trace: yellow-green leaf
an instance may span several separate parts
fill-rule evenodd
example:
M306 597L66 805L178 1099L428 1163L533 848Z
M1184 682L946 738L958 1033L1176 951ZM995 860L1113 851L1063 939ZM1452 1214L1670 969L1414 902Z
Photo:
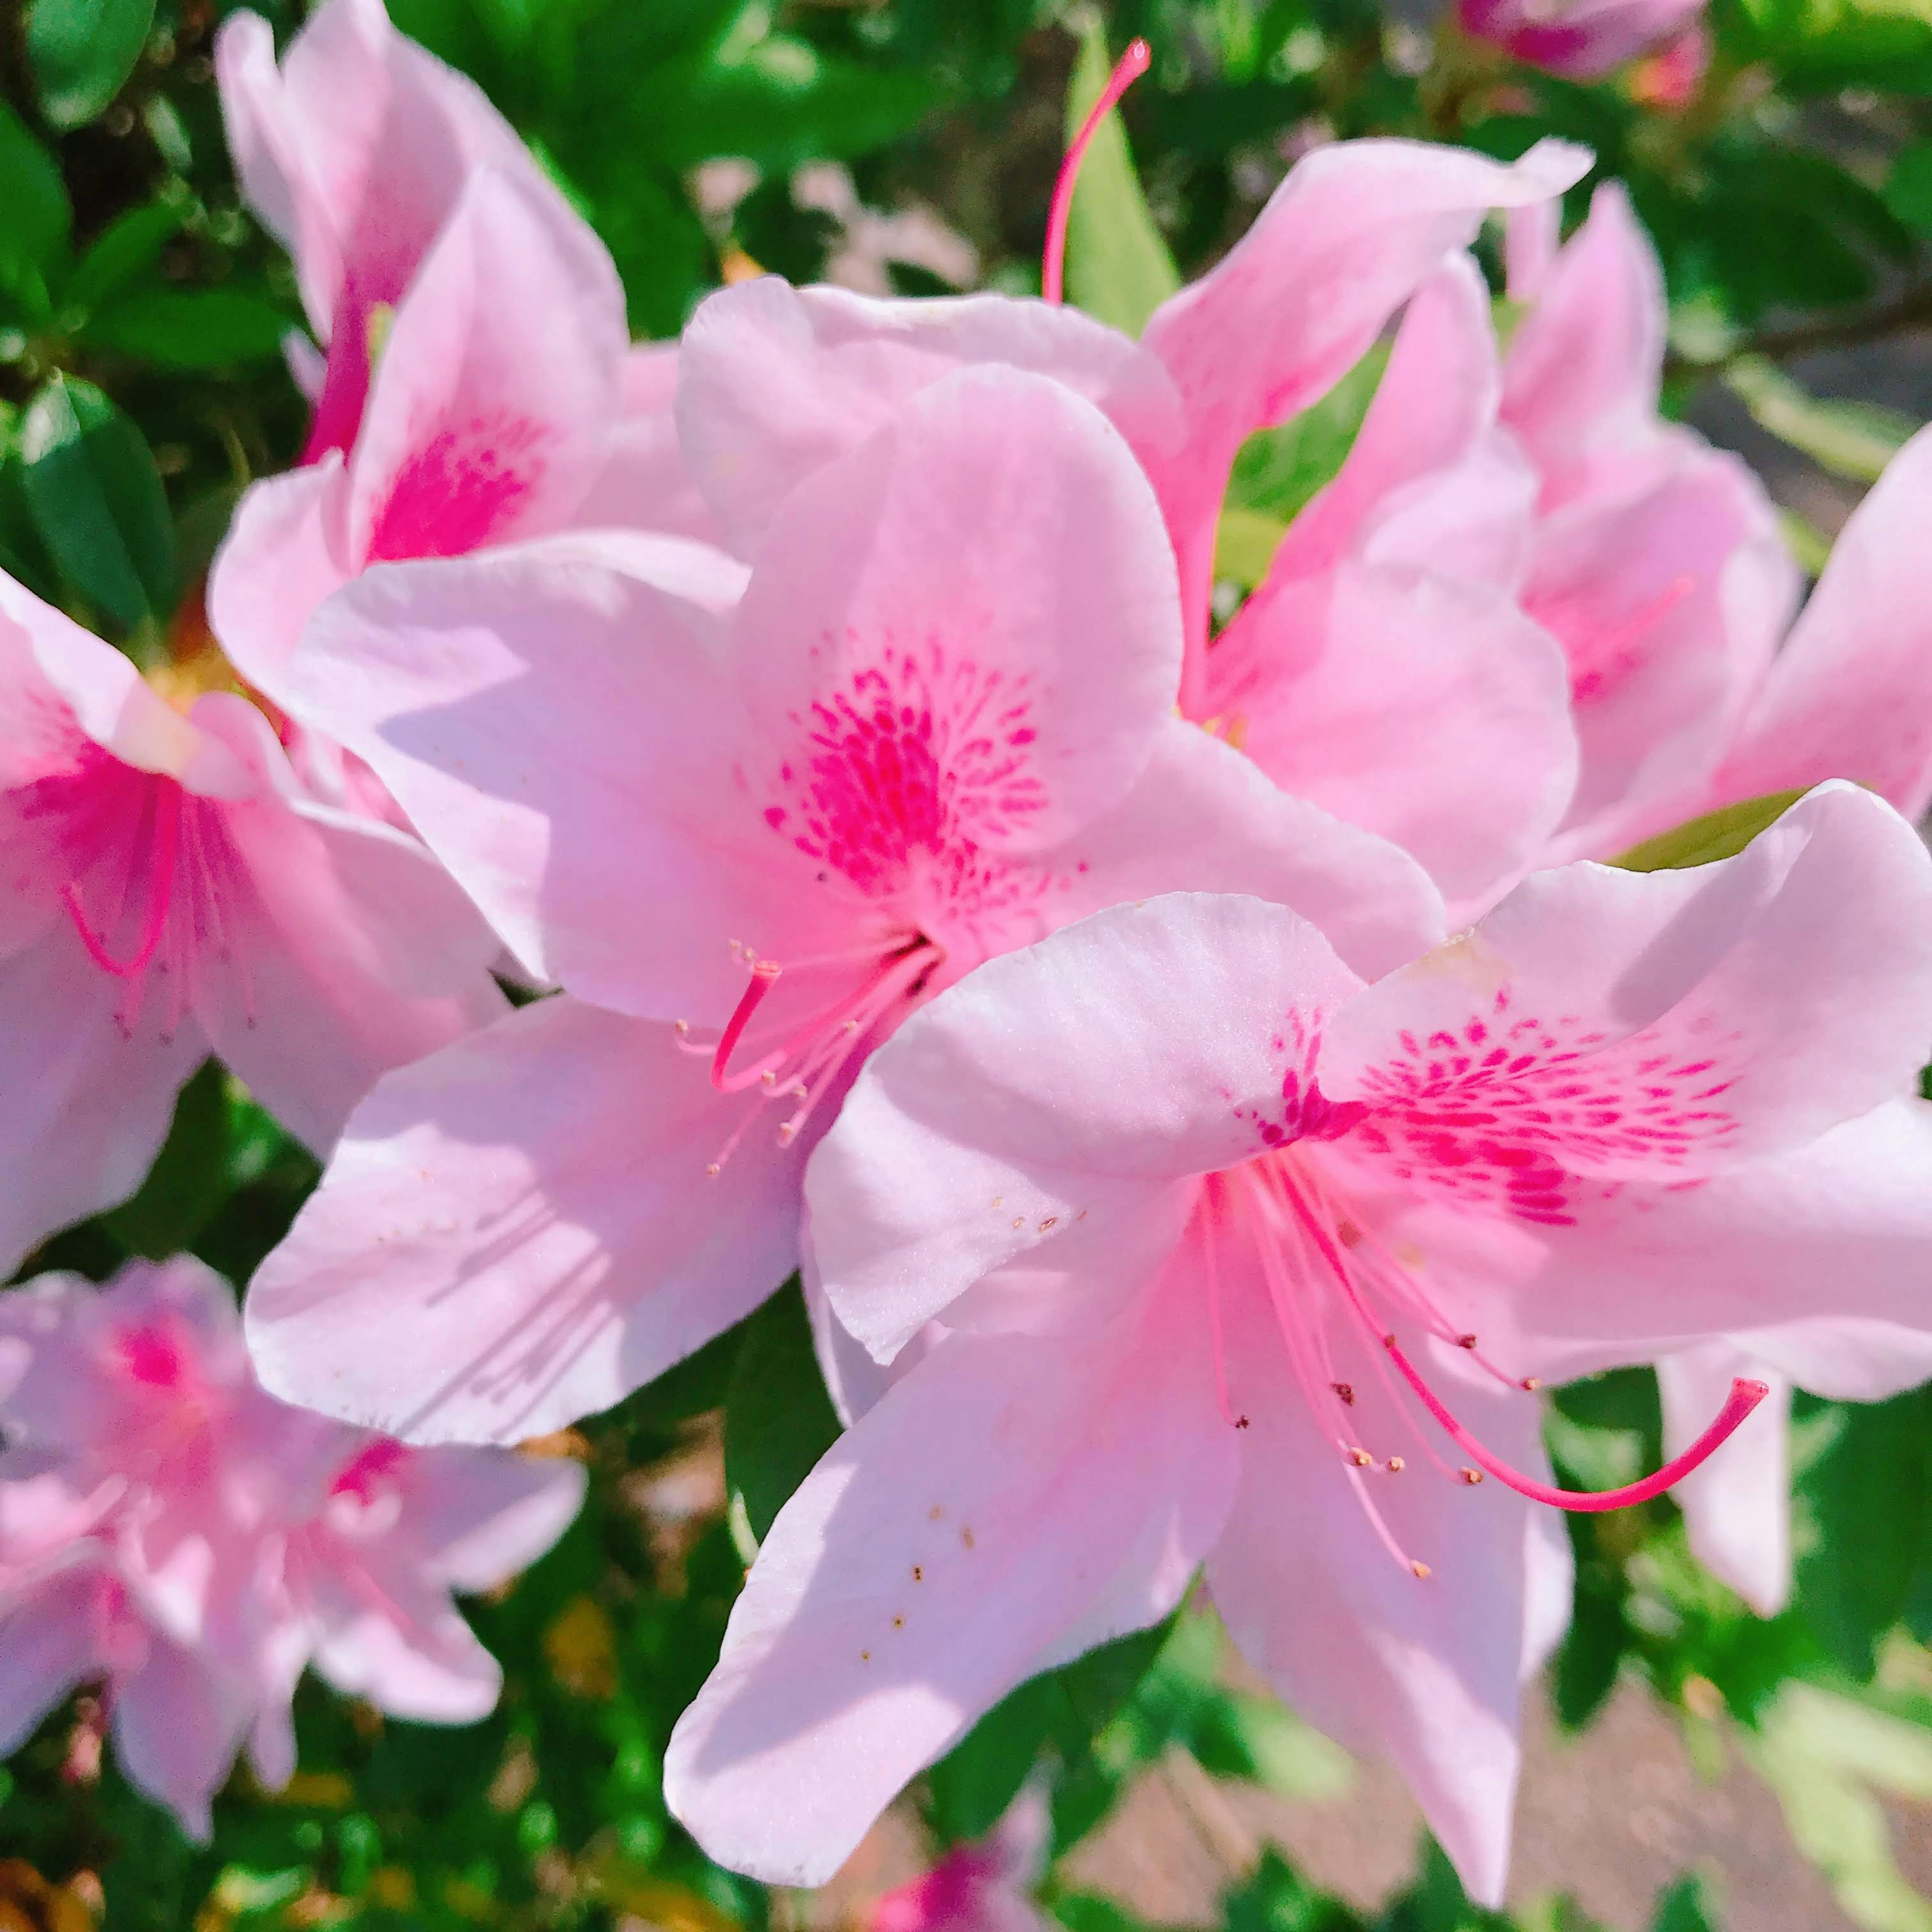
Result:
M1796 790L1773 794L1730 805L1696 818L1630 848L1610 862L1624 869L1645 872L1697 866L1738 854L1804 794Z

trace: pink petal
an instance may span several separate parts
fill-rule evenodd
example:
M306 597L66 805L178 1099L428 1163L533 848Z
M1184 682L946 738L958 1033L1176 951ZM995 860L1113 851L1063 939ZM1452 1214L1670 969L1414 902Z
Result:
M1177 1318L1180 1298L1169 1298L1145 1319L1083 1342L965 1336L947 1342L835 1446L776 1520L733 1612L718 1669L677 1725L665 1761L670 1808L714 1858L771 1884L817 1885L830 1877L898 1790L1018 1682L1070 1649L1155 1622L1174 1606L1220 1526L1235 1474L1232 1435L1216 1420L1202 1323Z
M26 1741L42 1719L75 1688L110 1669L112 1649L104 1640L113 1586L104 1568L105 1546L82 1545L65 1562L42 1577L0 1594L0 1755L10 1755Z
M575 512L574 520L580 526L611 526L665 532L709 542L722 541L722 526L702 494L680 443L674 410L680 352L676 344L652 343L632 346L622 367L622 413L612 430L608 460Z
M670 1028L630 1021L562 997L541 1002L381 1082L356 1114L320 1188L254 1280L246 1310L250 1340L264 1384L284 1397L412 1441L518 1441L606 1407L751 1311L796 1264L799 1153L782 1150L769 1129L750 1130L715 1179L704 1172L754 1100L721 1101L702 1058L680 1052Z
M1502 419L1521 440L1546 479L1545 508L1557 508L1587 484L1594 460L1629 454L1666 434L1657 417L1667 319L1660 265L1619 183L1605 182L1595 190L1590 216L1542 277L1510 345L1504 372Z
M392 1570L364 1570L352 1555L316 1574L314 1609L320 1625L313 1662L317 1674L343 1694L366 1699L383 1711L415 1721L457 1724L474 1723L494 1710L501 1688L502 1670L439 1588Z
M1034 851L1059 842L1125 796L1144 767L1174 699L1181 640L1172 557L1154 496L1122 440L1097 411L1055 382L1010 368L964 370L922 392L866 443L789 500L769 530L737 616L736 665L741 694L776 760L797 754L808 731L862 745L881 774L855 789L853 752L788 812L781 832L824 840L811 821L822 814L830 838L868 866L905 840L908 813L940 810L940 795L878 807L870 785L890 785L884 760L912 761L897 784L913 793L936 758L950 778L944 809L982 850Z
M910 1018L868 1062L808 1171L814 1246L825 1292L842 1322L881 1360L988 1274L1016 1267L1030 1272L1032 1309L1070 1301L1106 1314L1161 1267L1193 1204L1189 1177L1230 1166L1259 1149L1256 1114L1280 1110L1282 1064L1270 1036L1346 1000L1360 984L1311 926L1286 910L1241 897L1178 894L1095 915L1031 948L991 961Z
M150 1638L146 1658L131 1675L116 1678L113 1708L113 1736L117 1757L130 1783L172 1811L187 1836L202 1844L212 1837L211 1802L227 1779L253 1717L245 1684L221 1671L207 1658L156 1634Z
M1564 1176L1677 1182L1794 1148L1911 1087L1932 995L1932 861L1909 826L1870 794L1837 784L1809 795L1738 857L1688 871L1637 874L1582 865L1534 875L1465 939L1377 983L1336 1018L1324 1046L1321 1079L1330 1099L1360 1098L1372 1109L1350 1144L1371 1144L1402 1181L1482 1209L1559 1219L1594 1190Z
M1586 496L1544 520L1522 602L1526 611L1559 640L1570 664L1582 764L1574 803L1552 856L1606 856L1708 808L1708 776L1750 693L1760 683L1797 596L1798 574L1761 484L1737 459L1690 440L1668 446L1633 487Z
M338 553L335 527L340 523L344 481L340 457L332 452L321 461L256 483L244 494L210 571L206 598L210 627L230 661L250 686L286 710L288 691L283 674L310 618L326 597L352 574Z
M626 539L596 554L574 537L512 553L388 567L357 580L318 612L287 672L292 700L304 717L369 761L430 845L532 974L616 1007L722 1023L742 992L743 970L724 944L728 936L760 939L743 878L686 828L728 824L744 810L717 740L733 716L733 696L717 668L719 606L736 595L743 572L719 554L677 539Z
M356 1103L382 1072L421 1057L502 1012L505 1002L488 975L496 944L470 902L418 843L391 827L317 806L259 803L229 807L223 824L240 876L228 884L222 909L230 960L211 962L191 989L196 1012L220 1055L288 1127L315 1148L326 1150Z
M1281 789L1252 760L1202 730L1174 719L1161 732L1152 762L1128 796L1045 862L1068 883L1056 909L1063 920L1174 890L1245 893L1293 908L1313 923L1352 969L1371 977L1407 962L1444 936L1441 899L1417 863L1391 844Z
M350 461L346 548L354 563L430 556L456 556L515 536L533 536L563 526L608 462L627 342L622 289L608 256L586 228L556 222L550 199L510 176L485 170L471 179L394 314Z
M1791 1583L1790 1467L1790 1383L1756 1358L1726 1343L1715 1342L1665 1357L1656 1366L1664 1418L1664 1454L1672 1457L1697 1439L1721 1406L1736 1377L1766 1381L1772 1392L1720 1451L1674 1487L1671 1494L1684 1512L1692 1552L1706 1569L1738 1592L1760 1616L1774 1617L1786 1606Z
M1351 1377L1364 1440L1378 1457L1400 1453L1408 1466L1401 1474L1364 1471L1352 1482L1340 1450L1317 1430L1266 1317L1264 1291L1235 1300L1251 1312L1252 1332L1230 1328L1231 1399L1250 1423L1240 1433L1242 1486L1207 1570L1215 1603L1237 1645L1298 1713L1354 1750L1394 1762L1478 1903L1501 1904L1518 1769L1520 1688L1532 1642L1527 1612L1556 1520L1496 1482L1468 1487L1435 1467L1385 1394L1377 1366L1358 1352L1336 1357L1336 1367ZM1466 1378L1432 1346L1430 1375L1483 1439L1526 1471L1545 1469L1535 1402ZM1420 1580L1382 1543L1357 1491L1370 1493L1404 1557L1430 1568Z
M426 1575L458 1591L474 1593L494 1588L521 1571L554 1545L576 1516L585 1495L586 1474L580 1465L568 1460L452 1447L416 1450L410 1458L407 1472L407 1534Z
M1180 391L1187 419L1184 446L1171 453L1127 413L1121 416L1156 482L1175 543L1190 638L1205 637L1215 527L1234 454L1250 432L1282 422L1322 396L1367 350L1394 310L1438 269L1444 256L1472 240L1486 208L1541 200L1563 190L1588 164L1582 151L1547 142L1510 169L1462 151L1398 141L1357 141L1318 149L1298 164L1243 239L1215 269L1166 302L1148 323L1143 344L1163 362Z
M125 1199L140 1184L169 1130L176 1091L208 1052L206 1039L191 1022L164 1035L158 1010L127 1032L118 1018L127 985L98 969L86 954L64 912L40 939L0 962L0 1090L8 1097L0 1115L0 1269L8 1274L48 1234Z
M1488 291L1472 260L1454 254L1413 298L1396 334L1390 358L1365 419L1339 475L1294 519L1272 562L1270 579L1314 576L1333 568L1352 548L1364 524L1391 494L1469 456L1495 424L1501 384Z
M942 301L880 301L830 287L797 290L770 276L717 292L700 305L681 344L678 424L688 460L736 550L751 555L784 499L805 478L855 448L925 388L964 367L999 364L1046 376L1096 403L1131 394L1138 413L1173 433L1177 410L1160 370L1126 338L1072 309L987 294Z
M1250 668L1242 693L1227 703L1244 750L1281 787L1409 850L1454 901L1489 903L1532 862L1568 808L1576 772L1568 668L1556 644L1500 590L1408 569L1347 564L1324 580L1269 582L1216 644Z
M1845 526L1820 581L1766 682L1736 748L1717 779L1717 795L1728 800L1811 784L1826 776L1843 776L1873 788L1916 820L1932 802L1932 606L1920 576L1926 551L1922 539L1932 493L1932 434L1921 433L1900 452Z

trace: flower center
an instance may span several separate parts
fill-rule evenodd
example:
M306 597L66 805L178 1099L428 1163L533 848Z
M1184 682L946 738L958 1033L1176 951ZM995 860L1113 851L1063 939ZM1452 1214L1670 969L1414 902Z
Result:
M1336 1367L1341 1342L1364 1343L1383 1391L1432 1467L1466 1486L1492 1477L1532 1501L1572 1511L1598 1512L1633 1506L1660 1495L1709 1458L1768 1392L1762 1383L1738 1379L1720 1414L1694 1444L1648 1477L1612 1490L1593 1492L1563 1490L1519 1470L1486 1448L1456 1418L1400 1341L1398 1324L1463 1351L1504 1387L1534 1394L1538 1378L1513 1376L1482 1353L1478 1337L1451 1322L1417 1273L1375 1232L1371 1217L1355 1210L1323 1172L1319 1155L1291 1144L1204 1179L1199 1215L1218 1399L1231 1426L1248 1426L1229 1404L1222 1331L1221 1258L1230 1240L1245 1241L1257 1257L1271 1313L1294 1378L1319 1428L1333 1440L1366 1514L1393 1557L1420 1578L1430 1573L1397 1543L1364 1479L1400 1474L1407 1465L1400 1454L1376 1454L1361 1444L1354 1418L1358 1390ZM1408 1396L1470 1460L1452 1468L1421 1428ZM1349 1131L1342 1110L1322 1102L1328 1138Z

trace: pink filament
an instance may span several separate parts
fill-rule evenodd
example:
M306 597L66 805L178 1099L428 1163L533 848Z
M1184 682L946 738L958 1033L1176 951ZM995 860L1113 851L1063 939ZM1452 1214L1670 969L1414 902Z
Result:
M1438 1398L1391 1337L1384 1336L1383 1345L1395 1365L1435 1419L1476 1464L1510 1488L1534 1502L1578 1513L1600 1513L1634 1506L1661 1495L1704 1462L1736 1430L1769 1393L1766 1384L1754 1380L1734 1379L1726 1401L1711 1426L1688 1448L1646 1478L1604 1492L1568 1491L1544 1484L1517 1471L1488 1450L1462 1426Z
M118 977L132 978L146 968L161 942L172 902L182 820L182 791L178 782L160 779L154 800L154 866L147 918L135 955L126 961L116 959L109 951L103 936L95 932L88 922L77 882L68 882L61 895L84 946L96 966Z
M1087 152L1106 117L1134 81L1148 70L1151 59L1150 47L1144 39L1137 39L1128 47L1066 151L1058 176L1052 198L1042 265L1042 293L1046 302L1058 305L1064 301L1064 259L1071 208L1078 176Z

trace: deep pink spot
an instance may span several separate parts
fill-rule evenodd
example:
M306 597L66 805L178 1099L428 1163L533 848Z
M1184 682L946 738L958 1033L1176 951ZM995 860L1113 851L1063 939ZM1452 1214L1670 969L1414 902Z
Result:
M368 561L464 555L501 536L544 476L545 430L527 418L474 418L459 427L444 429L410 456L398 474L371 528Z

